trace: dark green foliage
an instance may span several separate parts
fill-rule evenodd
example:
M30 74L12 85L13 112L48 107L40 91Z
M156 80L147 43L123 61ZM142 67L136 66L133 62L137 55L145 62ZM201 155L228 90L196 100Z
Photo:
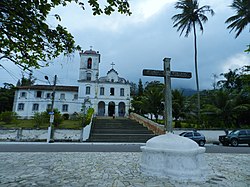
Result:
M146 85L142 99L142 103L143 110L147 113L153 114L155 117L157 122L158 116L158 115L162 114L163 110L162 103L164 100L164 85L158 81L154 81L147 83L147 85Z
M13 106L14 97L15 93L15 89L14 85L6 83L4 83L4 87L2 88L0 88L0 114L5 111L11 111Z
M52 27L47 23L47 17L52 9L61 5L65 6L69 3L74 2L84 9L84 5L81 1L75 0L52 0L48 1L32 0L0 0L0 25L1 23L0 32L0 60L5 58L26 69L30 67L39 68L48 65L50 61L62 53L66 55L80 49L80 47L75 45L74 37L68 32L66 28L59 24ZM111 1L107 0L106 5L104 9L100 8L98 0L89 0L88 3L91 7L95 16L104 13L108 15L115 11L115 9L122 14L131 14L128 2L124 0L115 0ZM56 20L61 20L59 14L54 14Z
M177 124L177 120L182 117L182 118L185 117L185 111L186 113L185 108L186 108L185 103L185 97L183 96L183 92L181 92L178 90L172 90L172 112L174 119L176 122Z
M35 122L37 127L39 127L44 124L47 123L49 123L50 119L50 114L48 113L52 110L47 109L49 110L39 113L35 113L34 117L33 118L34 122ZM54 121L53 125L56 127L57 127L63 122L64 118L60 113L57 108L53 110L54 112Z
M93 115L94 111L94 109L92 108L90 108L88 109L86 114L80 113L75 113L70 116L70 120L73 120L77 122L79 126L84 127L90 123L92 115Z
M130 82L130 96L133 97L137 95L137 87L136 83Z
M236 14L228 18L225 23L228 24L229 24L227 28L227 29L231 29L230 32L234 30L236 33L235 38L237 38L240 34L247 26L250 22L250 1L248 0L234 0L230 7L236 11ZM244 51L248 53L250 52L250 45L248 45L248 48Z
M34 84L36 80L32 75L32 73L30 73L28 78L24 77L24 74L21 79L22 80L18 80L17 85L18 86L29 86L34 85Z
M86 115L85 114L85 118L84 122L85 120L84 126L88 125L91 121L91 118L94 112L94 109L93 108L89 108Z
M38 112L34 114L33 119L34 123L36 128L39 128L43 125L49 123L49 119L47 115L47 112L38 113Z
M16 113L14 112L8 111L6 111L0 114L0 121L2 121L6 123L6 124L10 124L11 123L16 122L16 121L18 117Z
M236 11L236 14L227 19L225 23L229 24L227 28L232 30L229 31L231 32L233 29L236 33L236 35L235 37L237 38L243 30L250 22L250 1L248 0L234 0L230 7Z
M138 88L138 96L142 96L144 91L142 81L143 80L139 79Z

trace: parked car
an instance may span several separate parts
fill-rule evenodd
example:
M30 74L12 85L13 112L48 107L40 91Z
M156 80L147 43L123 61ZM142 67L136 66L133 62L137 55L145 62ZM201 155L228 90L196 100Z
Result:
M181 136L189 138L196 142L199 146L204 146L206 142L205 136L202 134L196 131L190 131L186 132L183 132L179 135Z
M240 130L234 130L228 134L226 135L219 136L219 141L223 144L221 145L227 146L231 144L231 145L235 147L239 145L237 144L248 144L250 147L250 129L242 129Z

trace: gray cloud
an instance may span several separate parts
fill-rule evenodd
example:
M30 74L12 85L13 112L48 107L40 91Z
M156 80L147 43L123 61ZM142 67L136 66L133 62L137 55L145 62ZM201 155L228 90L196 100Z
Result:
M180 37L173 25L171 17L179 12L174 7L174 3L167 3L156 12L145 14L144 10L139 1L131 2L134 13L130 18L116 13L112 16L105 16L95 17L90 15L91 11L82 12L79 8L73 5L69 7L56 9L54 11L60 14L63 20L61 24L67 27L74 36L77 44L81 45L84 51L92 45L94 50L98 50L101 54L100 73L101 76L105 75L111 67L111 62L117 64L113 67L118 71L119 75L131 81L138 83L139 78L142 78L143 82L155 80L164 80L160 78L142 77L142 69L162 69L164 65L162 61L164 57L171 57L171 70L186 71L194 72L194 66L193 33L187 38L183 36ZM249 33L247 29L241 34L239 38L234 39L234 32L231 33L226 29L225 20L234 13L228 6L228 2L211 0L211 5L216 13L214 17L208 16L209 20L204 25L204 34L198 33L198 58L200 85L202 89L212 88L212 74L219 74L225 71L225 67L230 68L235 63L230 59L241 59L243 64L250 64L249 54L243 52L249 42ZM52 66L39 70L41 71L34 70L34 75L39 79L36 83L43 83L45 73L52 77L57 73L60 84L73 85L77 85L79 62L79 54L75 53L73 57L69 59L64 57L56 58ZM173 87L182 87L195 89L195 79L194 74L192 80L181 80L173 79L172 84ZM2 74L1 79L2 82L11 82L15 84L16 80L11 77L4 70L0 69ZM20 71L12 65L8 66L15 74L20 76Z

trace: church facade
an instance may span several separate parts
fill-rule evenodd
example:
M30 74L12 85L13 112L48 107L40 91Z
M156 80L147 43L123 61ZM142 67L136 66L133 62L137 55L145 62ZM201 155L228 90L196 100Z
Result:
M106 76L99 76L100 54L92 49L80 52L80 57L79 78L77 82L78 86L63 86L41 85L23 86L17 87L15 94L13 109L20 117L30 119L37 112L43 112L52 107L52 97L53 89L55 89L54 103L53 108L57 108L61 114L70 114L86 111L89 107L94 108L96 116L127 116L130 105L130 83L125 79L118 76L118 72L113 67L108 71Z

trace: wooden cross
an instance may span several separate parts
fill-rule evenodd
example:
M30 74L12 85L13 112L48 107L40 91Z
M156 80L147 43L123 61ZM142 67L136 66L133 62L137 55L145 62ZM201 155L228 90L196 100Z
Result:
M114 62L111 63L112 69L113 69L114 64L115 66Z
M163 60L164 66L164 70L154 70L144 69L143 72L143 76L151 76L164 77L165 89L165 102L164 107L165 113L164 111L165 117L165 121L164 130L170 132L174 131L173 130L172 121L172 102L171 83L171 78L185 78L189 79L192 77L192 73L190 72L184 72L174 71L170 71L170 62L171 58L164 58Z

